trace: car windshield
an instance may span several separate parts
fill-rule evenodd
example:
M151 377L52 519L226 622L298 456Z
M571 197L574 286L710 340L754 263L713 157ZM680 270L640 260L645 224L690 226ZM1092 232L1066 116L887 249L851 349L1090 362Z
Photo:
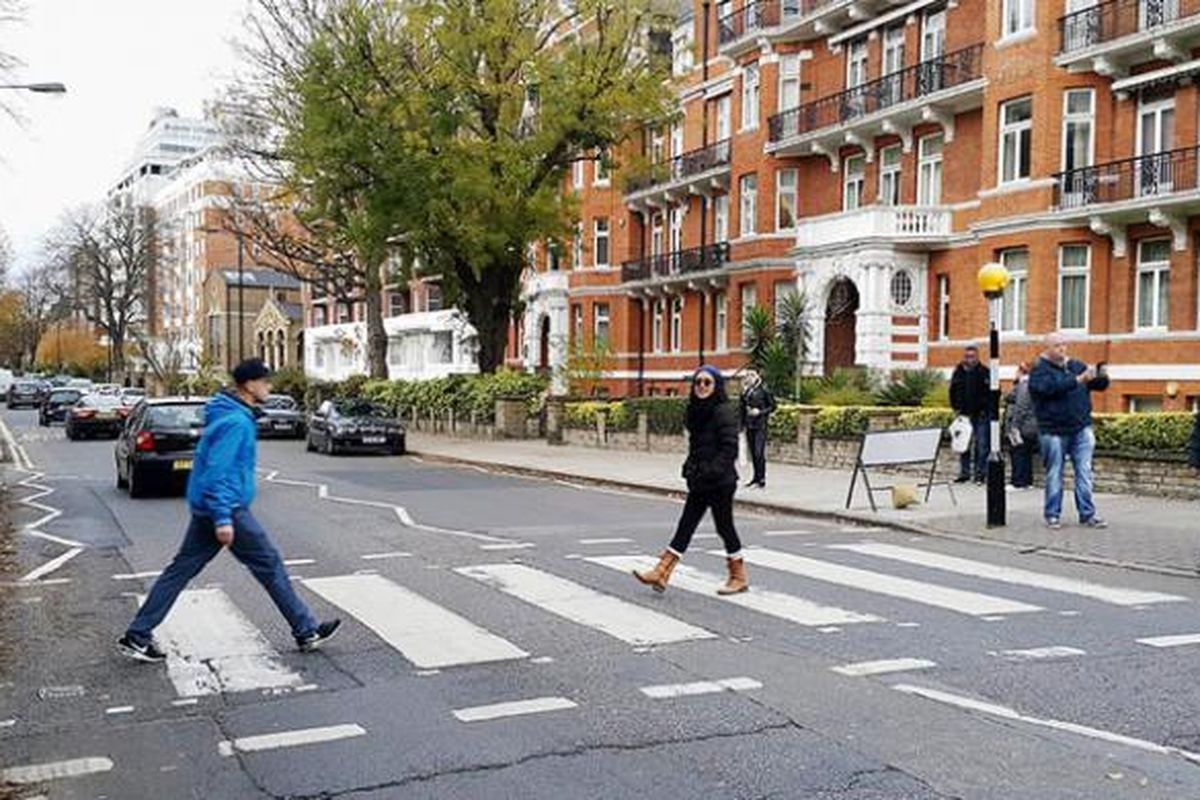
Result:
M52 392L49 398L50 402L57 403L73 403L80 399L81 395L78 391L56 391Z
M360 399L352 399L335 400L335 408L340 415L352 417L374 416L379 417L387 417L391 415L386 408L380 404Z
M118 397L103 395L93 395L86 395L80 402L81 407L94 408L104 410L113 409L120 406L120 401Z
M19 381L14 384L14 386L17 390L24 391L30 391L39 389L39 384L29 381Z
M158 405L150 407L148 420L152 428L197 428L203 426L203 404L187 403Z
M294 410L297 406L296 401L291 396L283 395L270 395L263 404L264 409L279 410Z

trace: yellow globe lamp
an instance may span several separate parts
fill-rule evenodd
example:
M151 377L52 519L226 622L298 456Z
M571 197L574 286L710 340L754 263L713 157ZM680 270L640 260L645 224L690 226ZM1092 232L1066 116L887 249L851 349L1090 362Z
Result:
M983 265L978 272L977 281L980 289L987 298L995 298L1001 296L1010 281L1010 273L1002 263L991 262Z

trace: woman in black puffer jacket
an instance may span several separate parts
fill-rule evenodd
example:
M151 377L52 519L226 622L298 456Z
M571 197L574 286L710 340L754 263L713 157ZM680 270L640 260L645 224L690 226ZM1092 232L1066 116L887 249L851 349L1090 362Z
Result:
M689 452L683 468L683 477L687 480L688 496L675 535L654 569L647 572L633 571L636 578L659 592L665 591L672 572L686 549L704 513L711 508L717 530L725 545L728 567L728 581L717 590L718 594L732 594L747 591L748 585L740 542L733 520L733 501L738 481L735 465L739 446L739 423L737 410L727 399L723 377L717 368L705 365L694 374L687 412L686 424L689 435Z

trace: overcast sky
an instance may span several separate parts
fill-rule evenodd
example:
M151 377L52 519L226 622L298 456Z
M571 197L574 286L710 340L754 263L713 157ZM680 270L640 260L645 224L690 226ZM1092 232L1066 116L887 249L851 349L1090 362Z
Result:
M0 224L12 236L20 261L26 263L36 255L41 237L65 208L102 199L107 186L117 178L157 106L172 106L185 116L199 115L205 101L212 98L237 65L231 42L239 34L247 0L26 0L27 18L24 25L0 29L0 46L26 63L19 77L31 81L61 81L69 86L66 96L5 92L17 98L28 121L24 129L0 119Z

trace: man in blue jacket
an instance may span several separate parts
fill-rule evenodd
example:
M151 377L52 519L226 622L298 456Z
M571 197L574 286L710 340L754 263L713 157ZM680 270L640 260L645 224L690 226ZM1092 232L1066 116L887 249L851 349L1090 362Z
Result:
M270 372L259 358L240 363L233 372L235 387L221 392L206 405L204 430L195 454L187 495L192 518L180 550L159 577L126 632L118 641L118 651L123 655L144 662L162 662L167 656L153 643L152 632L161 623L184 588L223 547L228 547L236 558L244 564L265 589L288 622L300 650L306 652L317 649L339 629L340 620L318 623L305 603L297 596L277 549L249 510L254 497L257 438L255 415L270 393Z
M1082 525L1091 528L1105 528L1108 524L1097 515L1092 495L1093 487L1092 461L1095 445L1090 392L1107 390L1110 381L1102 369L1095 369L1078 360L1068 358L1066 340L1058 333L1047 336L1045 350L1031 373L1029 385L1040 432L1040 447L1046 474L1044 515L1048 527L1056 530L1061 528L1065 459L1069 456L1073 464L1075 505Z

